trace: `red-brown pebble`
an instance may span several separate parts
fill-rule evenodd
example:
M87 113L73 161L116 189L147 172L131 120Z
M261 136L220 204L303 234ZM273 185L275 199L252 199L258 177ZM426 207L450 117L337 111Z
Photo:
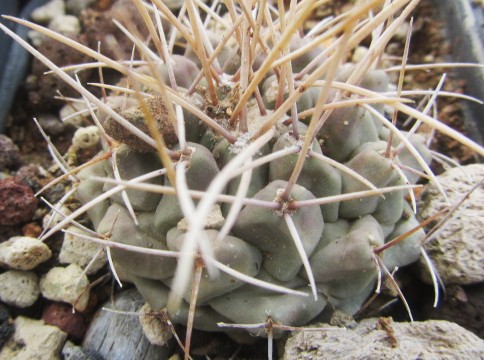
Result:
M47 305L44 309L42 316L43 321L47 324L56 326L69 335L72 340L80 340L83 338L86 331L86 326L84 318L82 314L78 312L72 313L72 306L67 304L54 302Z
M0 226L11 226L25 223L31 220L34 215L37 208L38 201L34 196L32 189L26 185L17 177L10 177L0 181Z
M39 237L42 232L42 229L38 224L34 223L26 223L22 228L22 232L23 236L25 236L35 238Z
M97 310L97 306L99 301L99 299L96 293L97 292L95 292L91 290L90 293L89 300L85 310L82 312L85 314L89 314L94 312Z

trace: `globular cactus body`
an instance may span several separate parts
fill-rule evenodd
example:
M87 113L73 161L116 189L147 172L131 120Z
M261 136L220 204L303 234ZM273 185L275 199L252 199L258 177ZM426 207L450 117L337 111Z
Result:
M273 22L269 9L237 9L245 16L236 26L234 3L226 2L229 14L208 22L203 29L192 0L186 2L188 13L182 22L156 1L153 9L137 1L155 47L165 49L158 56L137 42L140 57L149 60L140 65L120 65L84 48L80 49L126 75L113 93L99 101L76 82L63 78L99 108L93 117L102 128L103 146L99 161L78 172L77 198L85 207L95 231L113 242L170 253L164 256L113 248L110 252L114 269L121 280L133 282L155 311L167 308L172 322L186 324L193 315L195 328L211 331L224 331L217 323L263 323L269 320L292 326L303 326L327 309L339 308L352 315L359 310L376 285L383 264L391 271L417 260L424 232L419 230L384 251L375 251L419 224L405 197L432 159L423 136L412 133L396 133L390 119L386 119L386 106L407 110L398 100L381 95L389 89L388 74L372 68L376 59L365 58L361 65L342 65L346 46L354 47L368 27L362 16L372 8L367 4L335 20L338 31L303 37L294 34L309 15L315 2L304 1L287 12L283 22ZM185 40L173 37L183 49L175 54L154 30L157 17L147 21L153 12L170 21ZM399 7L389 12L379 13L368 22L374 28L392 20ZM320 45L341 31L342 35L326 48ZM189 311L196 297L195 314ZM216 55L213 50L227 40ZM104 184L92 176L107 178ZM378 191L391 186L393 191Z
M248 204L242 207L229 233L220 238L220 230L232 205L228 203L218 203L219 224L209 225L197 236L203 236L213 251L214 259L243 274L266 282L309 294L308 280L313 275L318 294L305 297L291 294L279 294L247 284L226 274L212 278L204 268L200 279L194 327L206 330L220 331L213 322L256 323L266 321L269 316L274 321L297 326L304 325L323 311L328 303L349 313L356 312L374 288L378 274L374 250L416 225L416 220L407 203L404 190L396 190L387 194L292 208L290 204L369 190L368 185L352 174L358 174L376 188L403 185L419 178L397 170L399 162L421 169L406 149L401 150L403 162L397 156L386 156L387 138L379 121L367 110L357 105L334 110L313 140L297 180L285 198L279 198L286 188L300 156L299 152L309 128L299 121L296 134L286 115L278 121L276 135L253 156L252 162L293 147L293 152L274 159L253 169L245 197L267 203L282 204L280 208ZM90 216L100 233L110 233L110 239L117 242L156 249L182 251L191 219L186 219L178 197L174 193L162 195L128 188L127 194L138 219L138 224L131 218L120 194L111 197L108 207L101 222L97 213ZM186 145L189 155L183 155L187 165L185 173L187 189L205 192L220 172L243 150L212 130L200 126L198 121L185 122L186 133L195 134ZM175 259L141 254L132 254L124 250L112 250L112 258L121 278L134 282L155 311L166 307L169 290L173 285L177 264ZM128 180L163 167L156 153L137 146L133 149L130 142L121 137L122 147L116 151L117 168L121 179ZM382 255L384 263L391 269L408 264L418 258L419 242L424 235L421 231ZM375 71L365 75L364 86L372 90L385 91L389 82L382 72ZM80 200L85 202L115 185L107 185L101 190L87 178L80 183ZM186 316L179 315L188 309L194 284L191 279L183 295L184 302L177 313L170 313L172 321L186 322ZM310 266L311 276L304 265L303 257L288 226L286 216L290 217ZM229 181L221 192L235 197L242 181L239 174ZM248 110L249 129L276 110L267 109L264 116ZM307 97L311 102L304 107L313 108L320 91L312 87ZM317 154L328 157L350 170L343 171L318 158ZM214 113L220 124L229 124L225 110ZM417 143L417 149L429 160L421 140L414 136L409 139ZM103 176L115 176L106 161ZM349 67L344 67L338 79L345 80ZM170 150L183 151L175 141ZM168 187L173 186L166 175L163 184ZM147 104L153 109L157 100L153 98ZM157 176L150 183L160 184L162 179ZM265 103L273 107L276 102L266 98ZM164 124L162 111L156 123ZM168 128L168 133L176 137L173 128ZM203 88L197 97L207 96ZM238 128L231 130L236 137L239 133ZM92 188L90 197L84 194ZM133 110L142 116L138 107ZM395 141L392 151L400 143ZM160 73L167 79L166 71Z
M295 247L294 242L281 214L274 210L248 205L241 212L233 228L233 232L247 241L259 247L266 256L263 266L269 274L282 281L288 281L295 277L302 266L302 262ZM306 254L311 254L318 242L323 230L323 218L318 207L314 206L299 209L292 214L293 221L301 239ZM281 180L274 180L254 196L255 199L271 201L277 198L279 190L283 190L287 183ZM306 200L315 198L313 194L302 186L295 185L290 195L291 199L298 200Z

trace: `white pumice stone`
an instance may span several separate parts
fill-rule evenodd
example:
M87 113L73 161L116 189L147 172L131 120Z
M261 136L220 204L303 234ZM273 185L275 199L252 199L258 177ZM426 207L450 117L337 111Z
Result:
M82 235L90 235L84 231L72 226L67 229L70 233L64 233L64 238L59 257L59 262L66 264L78 264L83 270L89 265L86 271L87 275L95 274L98 271L107 263L107 256L102 246L79 236L73 235L72 233L76 233Z
M21 308L25 308L34 304L40 293L38 277L35 273L15 270L11 270L4 273L0 274L0 300L9 305Z
M40 288L43 296L48 299L55 301L59 301L71 304L76 310L81 311L85 310L89 300L89 280L80 267L76 264L72 264L67 267L53 267L40 281Z
M71 36L80 34L81 30L81 25L78 17L71 15L59 15L52 19L49 23L48 28L61 34Z
M68 335L55 326L47 325L41 320L36 320L22 316L20 316L15 319L14 325L15 329L14 333L3 346L0 352L0 359L5 360L9 359L24 360L36 359L55 360L60 359L60 353Z
M52 253L48 246L38 239L30 237L13 237L6 241L0 244L0 265L11 269L22 270L29 270L33 269L50 258Z
M37 8L31 14L31 19L35 22L43 24L47 24L56 17L60 15L65 15L65 4L63 0L52 0L44 5Z

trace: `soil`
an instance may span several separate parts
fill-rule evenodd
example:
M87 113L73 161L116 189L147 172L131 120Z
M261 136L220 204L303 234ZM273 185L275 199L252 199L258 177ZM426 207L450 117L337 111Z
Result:
M31 79L41 76L44 69L34 61L29 79L18 91L7 125L6 135L12 139L19 149L20 161L2 173L2 177L17 175L35 192L60 173L53 163L45 142L31 118L40 118L50 115L57 117L59 109L63 102L53 98L56 94L54 89L61 88L63 96L69 96L69 90L64 88L63 83L52 78L39 89ZM399 279L417 320L432 318L448 319L468 328L484 338L484 316L483 309L476 299L482 298L484 286L460 287L449 292L448 297L438 310L429 309L433 301L431 288L417 281L411 267L400 272ZM443 35L443 24L436 19L435 9L429 1L422 1L414 18L414 30L412 38L409 63L444 62L449 57L450 47ZM266 342L262 340L251 346L241 346L223 335L214 335L197 332L194 337L193 350L194 358L227 358L238 352L237 358L266 359ZM40 234L43 216L50 210L40 201L34 214L26 221L0 226L0 241L4 241L15 235L35 236ZM448 97L438 99L438 118L466 135L461 101ZM455 141L437 133L432 145L433 149L465 164L477 162L475 154ZM405 86L409 88L432 89L438 83L443 71L410 71L405 78ZM96 306L109 298L112 285L110 281L101 281L92 291L96 300L82 316L82 323L88 324ZM32 307L23 310L8 307L11 316L24 315L35 318L41 318L53 303L40 298ZM48 135L61 154L67 154L75 128L63 127L60 132ZM57 64L79 63L84 59L75 56L73 51L66 51L57 45L49 43L46 48L50 56L58 59ZM84 20L93 22L98 26L102 16L112 1L98 0L93 9ZM397 303L376 314L383 316L391 316L396 320L408 320L401 304ZM315 17L337 14L347 5L347 1L333 1L331 5L318 11ZM465 94L465 84L451 73L443 89ZM392 298L383 296L365 310L362 316L375 316L375 311ZM64 187L60 184L43 195L49 202L54 202L63 195ZM49 240L49 246L58 253L61 241L58 235ZM403 40L390 47L395 50L391 55L402 56ZM85 73L84 81L99 81L97 72ZM41 274L56 264L53 260L37 269ZM100 31L95 27L87 29L83 36L96 36L90 32ZM83 335L77 333L70 338L78 344ZM107 269L90 280L104 279ZM433 164L436 173L441 171L439 164Z
M445 24L438 20L438 11L435 7L435 2L427 1L422 1L414 18L415 30L412 36L409 63L414 64L437 62L449 62L452 58L451 44L445 39ZM448 75L448 79L444 85L443 90L461 94L465 94L466 82L459 79L453 71L448 69L437 69L433 71L424 71L412 72L406 83L409 88L434 89L445 71ZM466 135L470 135L465 126L462 101L451 97L439 97L437 104L437 118L444 123ZM466 147L454 140L437 132L432 147L437 151L459 161L462 165L477 162L477 156ZM437 173L440 171L435 169Z

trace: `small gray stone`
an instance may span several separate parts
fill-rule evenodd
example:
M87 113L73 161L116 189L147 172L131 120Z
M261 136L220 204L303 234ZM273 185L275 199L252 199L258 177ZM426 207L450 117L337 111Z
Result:
M121 312L137 312L144 302L143 298L136 289L130 289L117 294L112 301L105 303L94 317L84 339L82 347L85 352L94 351L99 354L106 360L134 359L153 360L167 360L171 354L171 346L156 346L151 344L143 334L143 330L137 317L130 314L125 314ZM102 310L106 308L111 309L115 309L117 312Z
M68 335L56 327L49 325L45 325L43 321L30 319L19 315L14 322L15 331L12 337L4 345L0 352L0 360L9 360L13 359L20 360L30 360L34 359L45 360L60 360L61 350L67 336Z
M35 303L40 293L38 278L36 274L32 272L27 272L12 270L13 271L8 271L0 275L0 300L9 305L22 308L28 307Z
M31 19L35 22L45 24L49 23L53 19L57 16L65 14L65 4L63 0L51 0L51 1L42 6L35 9L31 14Z
M48 246L36 238L26 237L17 237L12 238L0 244L0 264L9 268L19 270L29 270L33 269L43 262L47 260L51 257L52 253Z
M482 230L484 226L484 183L481 183L464 202L461 209L457 209L458 215L445 225L435 238L425 243L424 247L435 266L444 284L458 284L463 285L484 282L484 234ZM473 187L484 179L484 164L474 164L449 170L438 176L439 180L446 192L451 204L457 204L467 193ZM435 214L448 206L444 198L434 185L430 185L423 194L422 199L419 204L420 208L419 217L425 219ZM431 279L425 264L421 258L421 276L423 280L430 283Z
M43 296L51 300L65 302L73 305L75 309L81 312L85 310L89 300L89 280L80 267L76 264L72 264L65 268L61 267L52 268L40 281L40 289Z
M38 121L40 125L45 132L50 135L58 135L62 133L65 129L65 126L59 118L54 115L50 114L44 114L39 116Z
M355 329L339 328L334 327L329 330L298 332L287 341L283 359L313 360L326 359L347 359L360 360L367 359L396 360L419 359L439 359L458 360L481 359L484 352L484 340L456 324L445 321L434 321L406 323L397 323L385 318L375 319L375 318L363 320ZM327 326L323 323L322 328Z
M101 356L97 354L94 354L94 352L85 352L80 346L76 346L75 344L70 341L67 341L64 346L62 350L62 355L64 360L103 360Z
M81 347L77 346L73 343L71 341L67 341L64 346L62 350L62 355L65 360L89 360L89 358L83 352Z
M64 238L61 250L59 256L59 261L62 263L73 264L73 263L78 265L84 270L95 256L95 259L86 271L87 275L95 274L98 271L107 263L107 256L102 246L78 236L76 236L66 232ZM72 226L67 229L68 231L80 234L90 235L74 226Z

